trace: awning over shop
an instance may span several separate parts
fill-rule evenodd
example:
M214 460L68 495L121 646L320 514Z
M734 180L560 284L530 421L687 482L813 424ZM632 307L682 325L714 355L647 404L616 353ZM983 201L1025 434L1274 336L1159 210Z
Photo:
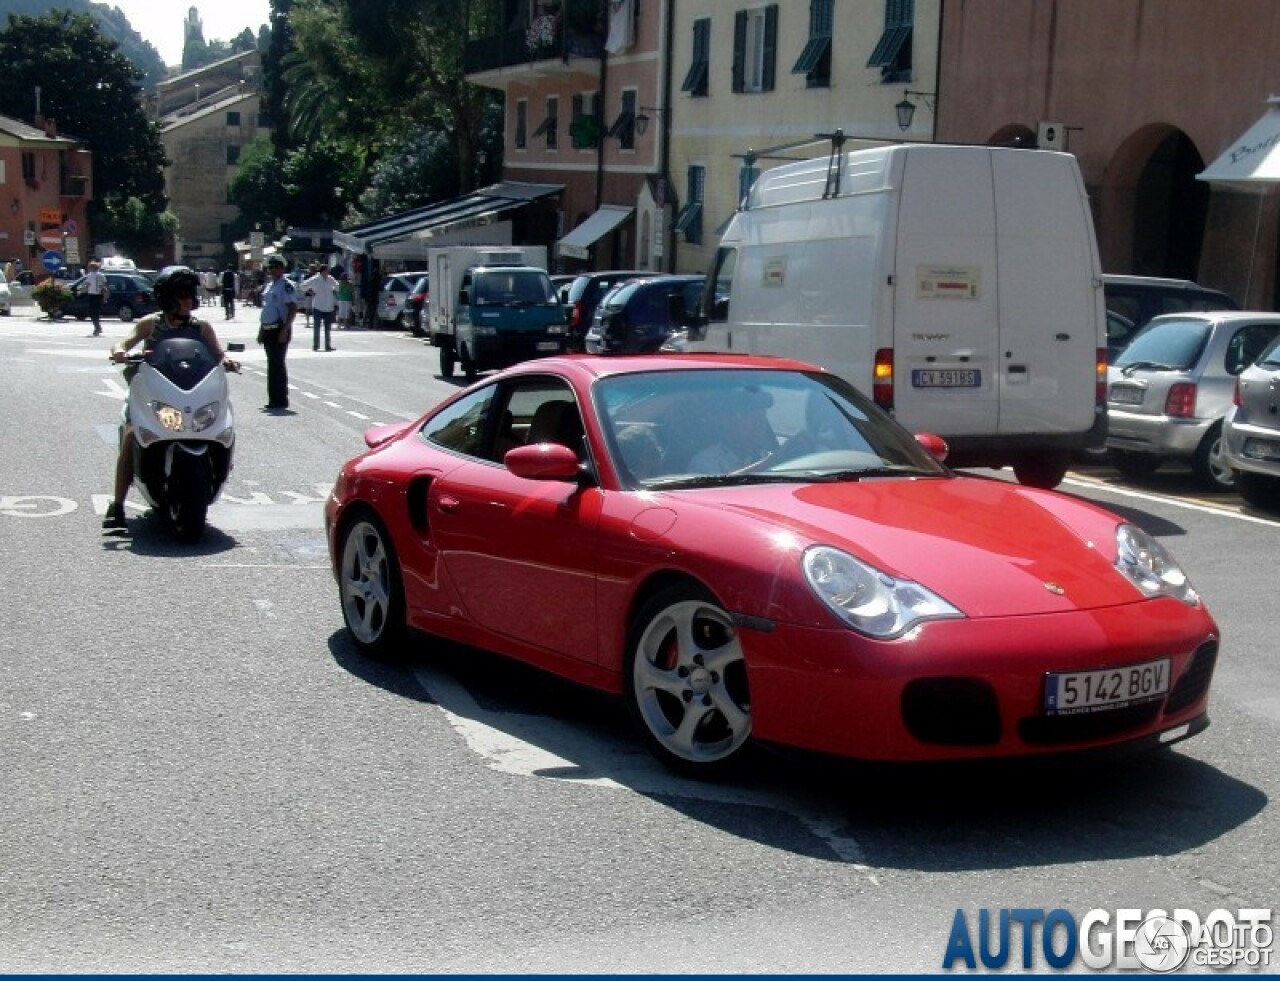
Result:
M1196 178L1204 181L1237 183L1256 186L1280 181L1280 96L1273 96L1267 99L1269 110Z
M559 255L580 259L589 259L588 249L591 245L630 218L635 209L631 207L604 205L560 240Z
M428 239L449 229L461 226L486 224L496 215L561 192L564 185L500 182L458 198L407 211L343 231L333 232L334 246L356 253L374 254L378 246L409 238Z

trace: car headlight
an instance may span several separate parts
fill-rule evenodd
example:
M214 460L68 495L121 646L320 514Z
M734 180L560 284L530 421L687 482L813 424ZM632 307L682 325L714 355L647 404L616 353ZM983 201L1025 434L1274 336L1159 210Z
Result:
M1199 606L1199 598L1182 569L1167 550L1154 537L1135 525L1123 522L1116 529L1117 554L1114 566L1146 596L1170 596L1190 606Z
M194 431L200 432L206 429L216 421L220 412L220 401L214 401L199 408L193 415L192 425Z
M184 428L183 414L181 410L159 401L152 401L150 405L160 425L167 430L174 432L181 432Z
M928 589L913 581L895 578L839 549L827 546L814 546L805 551L802 561L805 577L810 587L827 606L855 630L878 639L891 639L901 635L923 621L937 619L963 618L964 614Z

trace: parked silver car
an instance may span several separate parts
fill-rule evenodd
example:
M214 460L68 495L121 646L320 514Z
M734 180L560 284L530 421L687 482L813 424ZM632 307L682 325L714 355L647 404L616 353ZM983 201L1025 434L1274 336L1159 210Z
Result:
M1232 404L1236 377L1249 366L1280 333L1280 313L1218 311L1214 312L1170 314L1154 319L1136 335L1108 369L1108 447L1113 464L1127 477L1148 475L1167 460L1186 461L1210 488L1225 490L1234 486L1234 474L1222 451L1223 420Z
M1246 368L1238 377L1234 404L1224 420L1223 443L1227 461L1234 471L1236 488L1245 501L1257 507L1280 511L1280 335L1262 353L1254 364Z

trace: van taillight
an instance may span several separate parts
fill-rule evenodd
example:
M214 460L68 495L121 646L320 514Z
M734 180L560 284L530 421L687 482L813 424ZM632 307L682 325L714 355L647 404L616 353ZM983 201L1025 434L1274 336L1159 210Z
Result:
M893 382L893 349L883 348L876 351L873 373L873 381L872 392L874 401L883 409L889 410L893 408L894 387Z
M1105 405L1107 398L1107 374L1108 364L1107 357L1108 353L1107 348L1097 348L1096 352L1095 381L1095 405Z
M578 328L582 324L583 303L580 301L573 305L569 318L569 327L574 328Z
M1171 387L1166 399L1165 408L1166 415L1177 418L1193 418L1195 414L1195 406L1197 389L1195 383L1177 383Z
M1233 392L1233 396L1232 401L1234 406L1238 407L1242 406L1240 381L1237 377Z

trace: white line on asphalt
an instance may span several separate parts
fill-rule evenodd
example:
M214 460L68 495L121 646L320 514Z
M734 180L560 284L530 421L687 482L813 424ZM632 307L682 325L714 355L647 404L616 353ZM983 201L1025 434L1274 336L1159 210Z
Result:
M1264 518L1241 513L1230 508L1201 504L1172 497L1118 487L1105 482L1076 477L1064 479L1063 484L1089 488L1131 498L1165 504L1180 508L1272 527L1280 527L1280 520Z
M413 667L413 673L444 714L447 721L486 766L511 775L552 779L604 789L627 791L659 799L669 797L767 808L794 816L823 840L842 861L865 871L864 859L858 842L847 834L848 821L839 808L821 795L806 800L789 793L682 778L667 771L638 744L614 739L596 729L586 733L580 725L547 717L485 710L455 678L427 662L420 662Z

